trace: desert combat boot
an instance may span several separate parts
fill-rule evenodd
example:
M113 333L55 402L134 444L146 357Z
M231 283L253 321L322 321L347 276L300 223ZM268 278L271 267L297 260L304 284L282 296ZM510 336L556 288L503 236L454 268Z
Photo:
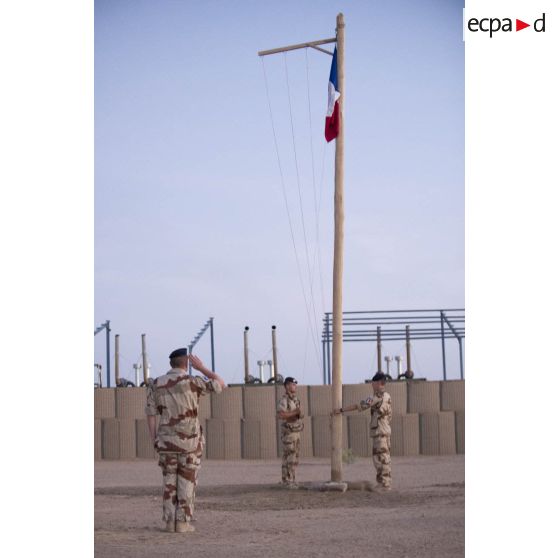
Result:
M179 533L190 533L195 531L195 527L190 524L190 522L178 521L176 521L176 532Z

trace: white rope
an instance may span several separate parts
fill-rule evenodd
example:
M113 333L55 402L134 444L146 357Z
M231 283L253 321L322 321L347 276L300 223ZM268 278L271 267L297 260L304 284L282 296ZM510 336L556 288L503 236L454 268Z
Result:
M311 327L312 322L311 317L310 310L306 295L302 273L293 229L293 225L287 198L284 176L279 153L278 145L273 116L269 92L268 82L263 57L261 58L265 84L266 94L269 110L274 142L278 165L283 196L288 219L290 233L294 251L298 274L307 315L308 321Z
M293 121L290 88L287 63L286 58L286 53L283 53L288 98L293 149L294 158L300 210L306 259L308 274L310 294L311 303L314 313L314 334L312 338L315 350L318 367L320 362L319 353L316 343L316 339L318 336L317 313L314 298L310 260L306 230L302 197L300 178L299 172Z
M323 279L320 249L320 235L319 220L321 200L321 189L323 182L323 164L325 156L326 141L324 144L322 155L322 172L320 184L320 204L318 204L316 187L313 141L312 139L313 135L311 111L311 100L309 78L308 49L305 49L306 67L308 108L310 135L310 144L312 171L312 179L314 199L314 204L316 231L316 235L315 248L312 263L311 282L313 285L316 265L316 255L318 262L318 269L320 280L320 285L322 305L322 314L325 310L325 300L323 284Z

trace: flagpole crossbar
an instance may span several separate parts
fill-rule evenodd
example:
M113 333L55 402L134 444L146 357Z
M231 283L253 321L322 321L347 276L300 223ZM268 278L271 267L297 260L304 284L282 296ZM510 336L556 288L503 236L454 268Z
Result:
M331 56L333 56L334 53L325 49L322 48L314 45L310 45L311 47L312 48L319 51L327 54Z
M260 57L298 49L306 48L310 47L315 48L319 45L327 44L336 42L337 40L335 37L326 39L314 41L272 49L271 50L259 51L258 54ZM322 51L328 54L332 55L333 54L324 49L316 49Z

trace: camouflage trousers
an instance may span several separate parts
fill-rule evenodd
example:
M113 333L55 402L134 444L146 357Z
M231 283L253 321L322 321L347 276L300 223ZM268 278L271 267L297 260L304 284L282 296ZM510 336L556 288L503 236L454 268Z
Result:
M282 466L282 483L295 483L295 469L298 463L300 448L300 432L292 432L287 429L282 429L281 440L283 445Z
M197 484L197 478L201 463L203 451L201 443L194 453L174 453L160 452L159 457L159 465L162 469L163 479L163 521L190 521L193 515L195 499L195 488Z
M391 487L391 468L390 445L390 436L377 436L372 438L372 445L373 461L376 471L376 479L377 483L385 487Z

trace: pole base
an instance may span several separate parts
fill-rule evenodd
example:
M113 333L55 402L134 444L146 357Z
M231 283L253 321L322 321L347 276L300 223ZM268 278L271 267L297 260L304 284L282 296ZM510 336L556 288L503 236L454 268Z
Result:
M337 482L327 481L329 482L318 483L314 483L310 484L307 488L309 490L324 491L341 492L345 492L348 487L348 483L344 482Z

